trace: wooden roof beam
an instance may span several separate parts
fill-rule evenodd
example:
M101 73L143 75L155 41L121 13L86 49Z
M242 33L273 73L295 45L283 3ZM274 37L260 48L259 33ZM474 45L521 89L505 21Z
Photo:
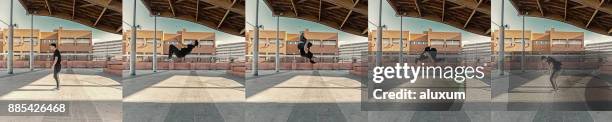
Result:
M221 7L225 9L228 9L233 12L243 16L245 15L245 10L244 6L233 6L232 3L233 3L232 1L224 0L201 0L199 1L205 2L212 5Z
M334 7L330 7L324 8L327 10L335 9L342 8L341 6L332 6Z
M420 17L422 17L422 12L421 14L419 3L420 3L419 0L414 0L414 1L419 18Z
M52 11L49 3L48 0L45 0L45 3L47 7L49 15L52 15Z
M115 31L115 33L120 33L122 29L122 26L119 26Z
M98 23L108 8L109 7L104 7L104 8L98 17L95 22L92 26L95 27ZM107 5L111 3L109 2L112 2L112 0L109 0L107 4Z
M598 7L596 7L594 12L585 26L585 28L588 28L591 23L599 11L599 9L605 2L605 0L601 0L601 1Z
M85 4L78 7L84 7L95 6L96 4L91 3L89 4Z
M76 0L73 0L72 13L71 19L74 19L76 7Z
M598 12L598 10L595 10L591 17L590 18L585 26L585 28L588 28L592 21L595 17Z
M122 13L122 3L118 1L114 0L83 0L88 2L99 6L104 7L117 12ZM110 4L107 3L111 2L110 3Z
M570 0L572 1L580 4L586 6L593 8L598 8L599 11L604 12L610 14L612 14L612 6L603 6L601 5L602 1L598 0Z
M339 28L340 30L343 26L344 24L345 26L346 22L352 13L354 11L351 9L346 16ZM357 0L354 4L354 6L358 5L356 4L359 3L359 0Z
M319 8L318 17L318 21L321 21L321 17L322 7L322 0L319 0Z
M442 11L441 22L444 22L445 16L445 4L446 0L442 0Z
M327 2L333 4L337 6L341 6L343 8L349 9L353 9L353 11L362 14L367 15L368 12L367 5L358 5L359 2L355 2L352 0L324 0L322 1ZM357 6L354 5L357 3Z
M544 13L540 0L536 0L537 6L540 13L543 18L545 16Z
M478 5L478 1L472 0L448 0L446 1L451 2L471 9L475 9L479 12L481 12L490 15L491 13L490 5Z
M467 27L469 24L471 20L477 11L478 10L474 9L467 20L466 21L466 22L463 27L464 29L467 28ZM477 7L481 4L484 0L480 0L477 5Z
M196 6L195 19L196 23L197 22L199 17L199 2L201 1L197 0L196 1Z
M463 8L465 8L465 6L457 6L448 8L450 10L458 9Z
M174 17L176 17L176 12L175 14L174 6L172 2L172 0L168 0L168 3L170 8L168 9L170 9L173 16Z
M218 25L217 24L217 28L220 28L224 21L227 17L228 15L231 11L228 9L225 13L223 17L220 21ZM237 1L239 0L233 0L233 2L232 7Z
M586 8L590 6L582 5L580 6L576 6L569 8L571 9L573 9Z
M564 14L563 18L564 16L563 21L566 21L567 19L567 15L568 7L567 9L568 5L568 0L565 0L564 3Z
M294 0L290 0L292 7L294 13L296 17L299 16L297 10L297 8L295 4Z
M219 8L219 6L211 6L209 7L208 7L202 8L206 10L210 9ZM198 3L199 3L199 2L198 1Z

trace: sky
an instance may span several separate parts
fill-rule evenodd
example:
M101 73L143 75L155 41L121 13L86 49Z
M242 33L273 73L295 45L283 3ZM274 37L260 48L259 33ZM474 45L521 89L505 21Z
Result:
M177 19L161 17L157 17L157 29L165 32L163 33L176 33L184 28L188 31L192 31L193 32L197 31L202 32L215 32L216 42L217 45L222 44L240 42L244 42L245 38L241 36L238 36L215 30L203 25L188 21ZM149 12L144 5L141 0L137 0L136 13L136 23L141 26L141 29L146 30L154 30L155 21L153 16L151 16ZM131 29L130 25L127 24L132 24L133 18L133 1L123 1L123 31Z
M456 28L452 26L437 22L424 19L409 17L403 17L402 28L403 30L407 30L411 32L421 33L431 28L433 31L454 32L458 32L462 33L462 44L467 44L490 41L491 37L476 34ZM386 26L388 30L400 30L400 17L396 16L395 12L391 6L387 1L388 0L383 0L382 5L382 25ZM379 0L368 0L368 18L369 24L368 26L369 30L376 30L376 25L380 21L378 20Z
M121 40L121 35L107 32L100 30L95 29L85 25L79 23L53 17L39 16L34 16L34 21L33 28L41 30L39 31L51 31L60 27L60 26L66 29L74 29L91 30L93 34L92 33L93 38L92 40L94 43L104 41ZM30 29L31 21L31 17L29 16L24 8L18 0L14 0L13 17L13 23L17 24L18 29ZM6 23L9 23L10 17L10 4L9 0L2 0L2 4L0 4L0 20ZM0 26L1 29L8 29L8 25L2 23Z
M608 36L596 33L577 27L573 25L564 23L559 21L542 18L530 17L525 17L525 30L532 30L532 32L537 32L541 33L546 31L544 30L550 30L550 28L554 28L561 31L569 31L584 32L585 37L584 38L585 44L608 41L612 41L612 36ZM522 29L522 17L518 15L518 13L514 7L509 0L505 0L504 7L504 24L508 25L509 29L518 30ZM497 0L493 0L491 4L492 10L492 22L499 24L501 24L501 1ZM492 23L493 30L497 30L498 27Z
M340 45L345 44L364 42L367 42L367 37L352 34L341 31L322 24L305 20L285 17L279 17L279 26L280 24L279 31L285 31L289 33L299 33L299 31L304 31L307 27L310 31L325 32L338 32L338 42ZM263 0L259 0L259 24L263 26L263 30L276 30L276 17L272 15L271 9L265 4ZM247 0L246 3L246 30L253 30L255 23L255 19L256 0Z

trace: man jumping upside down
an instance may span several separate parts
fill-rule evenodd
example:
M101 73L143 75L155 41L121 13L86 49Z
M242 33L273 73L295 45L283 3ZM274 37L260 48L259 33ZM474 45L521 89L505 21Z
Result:
M182 48L180 49L178 48L174 45L170 45L169 47L168 60L171 61L173 60L173 55L176 55L177 58L184 58L184 57L192 52L193 48L197 47L199 44L200 43L196 40L197 41L192 42L192 44L188 44L186 48Z
M314 64L317 63L313 60L314 56L310 49L312 47L312 43L308 42L308 41L305 37L304 32L301 32L300 35L300 40L298 46L299 51L300 49L300 55L309 59L310 63Z

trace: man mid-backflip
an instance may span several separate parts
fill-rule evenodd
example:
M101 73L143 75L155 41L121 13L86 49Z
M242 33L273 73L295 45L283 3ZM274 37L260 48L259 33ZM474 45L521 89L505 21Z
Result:
M437 50L436 48L426 47L425 47L424 51L420 54L418 58L415 59L415 64L419 62L420 61L428 59L432 62L434 62L434 63L440 60L436 58L437 54Z
M51 66L53 74L53 76L56 82L56 86L55 90L59 90L59 78L58 74L61 70L61 55L59 49L57 49L57 45L55 43L51 43L53 44L50 44L50 50L54 51L53 52L53 61Z
M313 54L310 50L311 46L312 48L312 43L308 42L308 41L305 37L304 32L301 32L300 35L300 40L298 46L299 51L300 49L300 55L309 59L310 63L315 64L313 63L317 63L313 60L314 56Z
M548 65L547 67L550 72L550 77L549 79L553 88L555 91L558 90L558 87L556 83L556 79L560 73L561 69L561 62L551 57L542 56L541 59Z
M182 48L180 49L178 48L174 45L170 45L169 47L168 60L171 61L172 61L173 55L176 55L177 58L183 58L187 55L190 54L193 49L199 45L199 42L197 40L189 44L188 44L186 48Z

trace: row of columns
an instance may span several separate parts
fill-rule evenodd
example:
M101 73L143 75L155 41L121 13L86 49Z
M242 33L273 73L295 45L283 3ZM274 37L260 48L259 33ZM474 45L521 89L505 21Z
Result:
M259 52L258 48L259 42L259 24L258 20L259 16L259 0L256 0L255 30L254 34L252 66L253 68L253 75L258 76L258 63ZM131 45L130 50L130 75L136 75L135 69L136 59L136 28L136 0L134 0L133 11L132 32L130 41ZM13 74L13 33L14 29L13 20L13 0L10 0L10 14L8 40L8 44L7 69L9 74ZM378 19L376 45L376 55L375 62L377 66L381 66L382 64L382 0L379 0ZM500 74L503 75L504 55L504 17L504 1L501 1L502 8L501 13L500 38L498 40L499 47L498 68L500 70ZM276 40L275 71L279 72L280 57L279 22L280 14L277 18ZM400 54L399 52L400 63L403 62L403 30L403 16L400 16ZM30 57L29 61L30 67L30 71L34 69L33 65L34 61L33 47L34 43L32 38L31 38L30 45ZM157 45L157 13L154 17L154 45ZM521 60L521 70L524 70L525 47L523 46ZM157 63L157 46L153 50L153 64ZM31 12L31 37L33 36L33 20L34 16ZM522 46L525 45L524 34L524 14L523 16L523 33ZM153 72L157 72L157 66L153 65Z

